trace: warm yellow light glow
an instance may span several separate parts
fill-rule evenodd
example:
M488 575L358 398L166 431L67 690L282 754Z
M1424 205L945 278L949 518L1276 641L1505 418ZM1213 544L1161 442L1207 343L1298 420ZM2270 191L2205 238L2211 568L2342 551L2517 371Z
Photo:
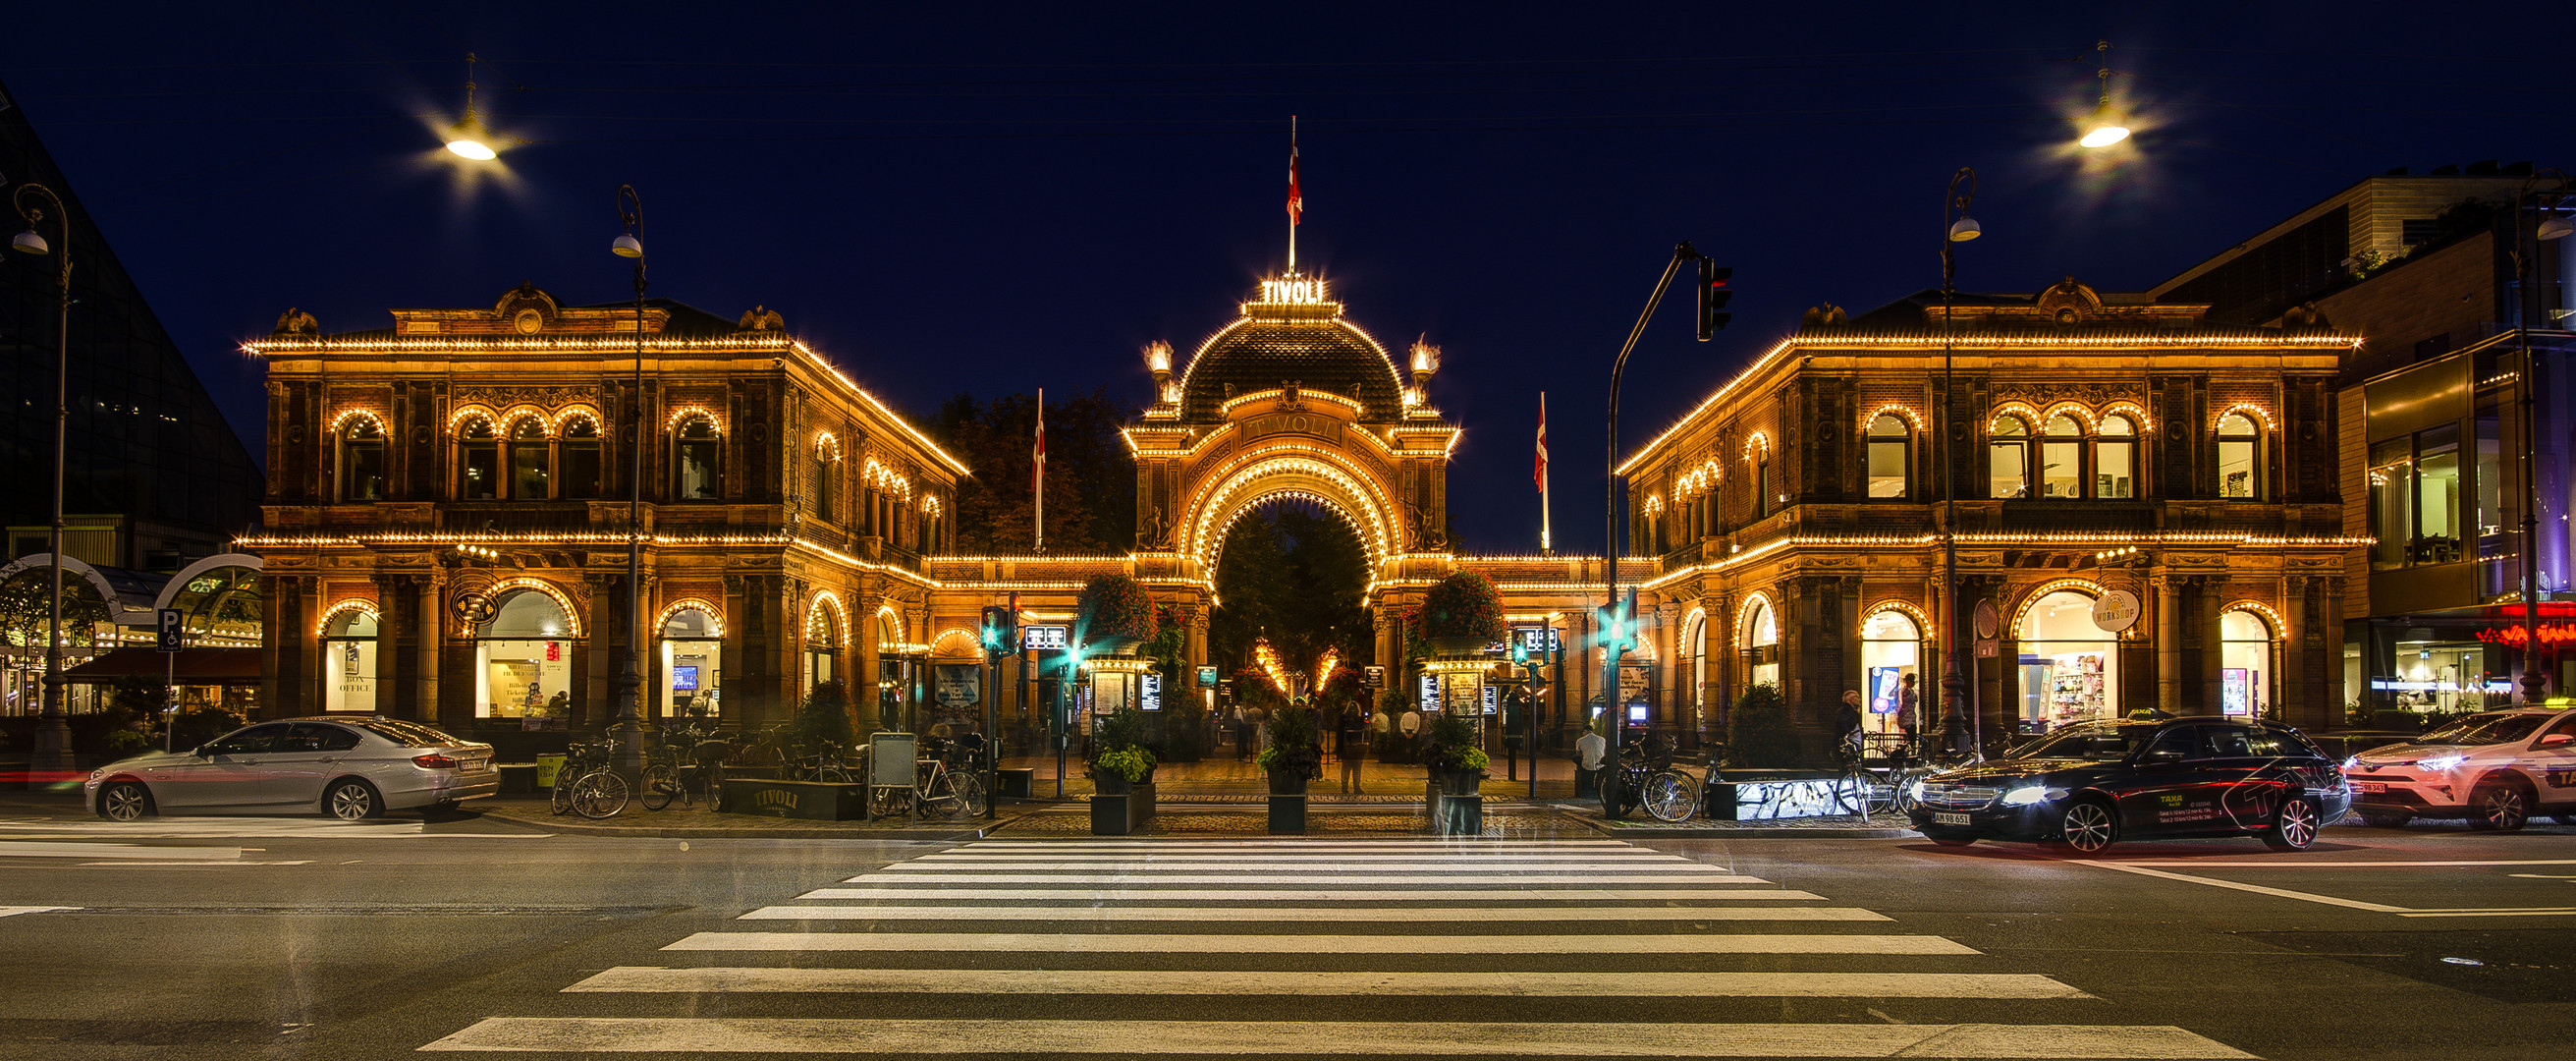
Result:
M496 159L498 152L492 145L493 139L487 130L474 118L470 117L449 129L445 146L448 151L462 158L478 161L490 161Z
M1260 296L1257 304L1323 305L1329 302L1325 280L1318 278L1298 278L1291 274L1288 278L1266 279L1260 282Z
M2131 131L2106 97L2097 107L2087 121L2088 130L2078 141L2081 146L2087 148L2100 148L2114 145L2128 138Z

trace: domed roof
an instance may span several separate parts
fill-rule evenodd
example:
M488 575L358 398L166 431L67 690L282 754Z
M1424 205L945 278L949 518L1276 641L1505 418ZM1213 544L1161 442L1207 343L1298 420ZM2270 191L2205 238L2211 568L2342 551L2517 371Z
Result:
M1341 317L1341 303L1325 300L1321 280L1265 281L1260 296L1241 305L1242 316L1210 336L1193 355L1183 375L1179 418L1186 422L1220 422L1226 418L1221 405L1229 396L1277 388L1294 381L1302 390L1335 393L1361 402L1365 421L1401 419L1401 381L1395 364L1374 337Z

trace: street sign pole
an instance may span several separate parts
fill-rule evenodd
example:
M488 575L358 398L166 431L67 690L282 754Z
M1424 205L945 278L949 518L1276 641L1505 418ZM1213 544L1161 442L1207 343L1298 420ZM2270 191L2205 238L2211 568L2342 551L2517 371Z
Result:
M157 647L165 656L165 705L164 710L165 752L175 751L175 725L179 696L175 681L175 656L185 648L185 637L181 611L177 609L157 609Z

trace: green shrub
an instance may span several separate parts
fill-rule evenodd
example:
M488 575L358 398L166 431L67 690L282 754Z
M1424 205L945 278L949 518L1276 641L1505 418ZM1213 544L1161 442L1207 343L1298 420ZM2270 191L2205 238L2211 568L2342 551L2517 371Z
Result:
M1729 714L1728 741L1734 763L1755 768L1779 768L1794 765L1799 743L1784 699L1775 685L1765 683L1748 688Z
M1256 756L1256 766L1268 773L1283 773L1311 780L1320 778L1322 759L1317 714L1312 708L1283 707L1273 711L1267 725L1271 745Z

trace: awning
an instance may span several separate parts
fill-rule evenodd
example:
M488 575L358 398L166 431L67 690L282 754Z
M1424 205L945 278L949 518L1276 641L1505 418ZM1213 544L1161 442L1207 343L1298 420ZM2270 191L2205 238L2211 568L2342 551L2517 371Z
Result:
M172 655L149 648L125 648L114 650L62 672L66 683L105 684L133 675L159 680L169 673L175 655L175 673L178 684L201 685L257 685L261 679L261 648L188 648Z

